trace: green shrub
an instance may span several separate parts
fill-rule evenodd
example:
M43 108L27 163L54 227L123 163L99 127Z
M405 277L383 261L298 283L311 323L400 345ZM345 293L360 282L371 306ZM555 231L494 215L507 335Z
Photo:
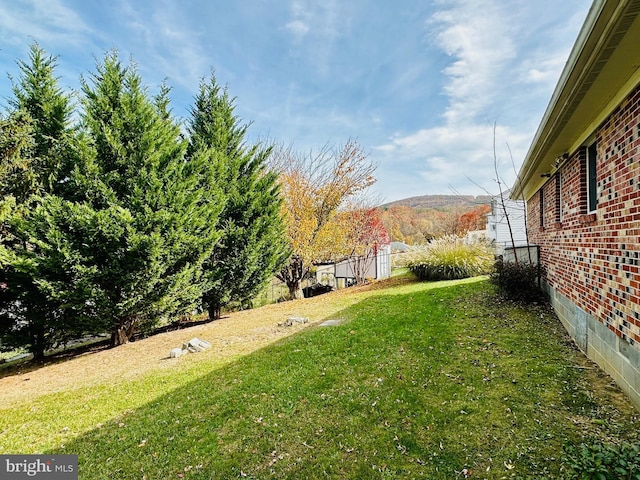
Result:
M432 241L421 253L418 258L409 263L408 267L419 279L428 281L460 279L491 273L493 266L493 252L485 242L469 242L462 238L451 235Z
M543 296L538 284L539 274L539 267L528 262L522 263L504 262L500 259L495 262L495 268L491 276L491 280L498 288L502 295L513 300L528 303L542 300Z
M584 443L577 447L571 445L565 446L564 464L572 478L583 480L616 480L621 479L640 480L640 446L628 443L622 443L621 445L594 443L588 445Z

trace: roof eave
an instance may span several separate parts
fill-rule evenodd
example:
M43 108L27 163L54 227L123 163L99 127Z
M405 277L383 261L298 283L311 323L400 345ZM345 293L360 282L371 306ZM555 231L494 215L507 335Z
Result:
M609 80L614 75L616 88L629 84L628 79L637 74L638 66L630 59L629 64L621 68L614 62L609 62L614 55L621 38L626 35L628 26L620 19L635 21L638 15L638 3L631 0L620 1L604 0L595 0L591 7L567 61L523 163L510 196L515 199L530 198L546 181L540 177L541 172L548 173L556 156L574 152L568 151L570 144L572 148L577 140L584 141L581 137L588 125L584 119L576 120L580 115L585 116L585 105L595 104L588 113L595 118L611 107L608 97L602 93L602 77L600 81L600 85L596 85L601 72L605 70ZM597 97L599 102L583 102L586 99L592 100ZM557 141L562 136L563 142Z

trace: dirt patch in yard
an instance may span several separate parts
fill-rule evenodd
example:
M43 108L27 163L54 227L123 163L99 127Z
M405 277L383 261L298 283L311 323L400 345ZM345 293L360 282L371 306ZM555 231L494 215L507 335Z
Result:
M258 309L235 312L219 320L183 329L163 333L117 347L84 353L65 361L52 363L37 367L32 364L25 364L22 369L0 379L0 407L6 407L24 400L55 392L117 381L124 378L140 377L151 370L175 368L187 362L205 361L209 359L223 360L249 353L287 336L320 323L329 316L334 315L340 310L358 301L360 293L396 283L406 283L406 279L389 281L341 290L312 298L264 306ZM196 354L188 354L178 358L169 358L170 350L179 346L195 337L211 342L212 348ZM294 322L291 326L278 326L290 316L309 317L309 323ZM332 298L332 302L327 302L328 296ZM342 301L334 301L337 297Z

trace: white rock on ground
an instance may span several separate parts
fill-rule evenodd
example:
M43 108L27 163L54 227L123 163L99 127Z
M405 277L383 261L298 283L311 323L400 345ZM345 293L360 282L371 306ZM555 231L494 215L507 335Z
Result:
M184 354L189 353L194 353L201 352L211 347L211 343L204 340L198 339L197 337L192 339L188 343L183 343L181 349L180 347L172 349L170 353L170 358L178 358Z
M309 318L307 317L295 316L290 316L285 321L278 323L279 328L280 327L289 327L293 325L295 323L300 323L304 324L309 322Z
M197 338L197 337L190 340L187 344L187 350L188 350L192 353L200 352L205 350L211 347L211 344L208 342Z

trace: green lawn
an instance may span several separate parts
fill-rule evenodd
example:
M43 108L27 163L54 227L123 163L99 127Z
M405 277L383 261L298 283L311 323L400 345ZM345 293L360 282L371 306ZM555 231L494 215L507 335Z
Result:
M640 442L640 417L609 380L575 351L556 318L546 308L521 308L497 299L490 284L478 279L469 281L407 284L362 293L358 303L331 317L344 320L339 326L315 327L225 365L200 363L188 365L179 375L160 370L133 382L97 386L45 396L11 409L0 410L0 453L79 453L81 479L274 478L304 479L327 478L425 478L430 479L481 478L567 478L562 458L564 445L595 440Z

